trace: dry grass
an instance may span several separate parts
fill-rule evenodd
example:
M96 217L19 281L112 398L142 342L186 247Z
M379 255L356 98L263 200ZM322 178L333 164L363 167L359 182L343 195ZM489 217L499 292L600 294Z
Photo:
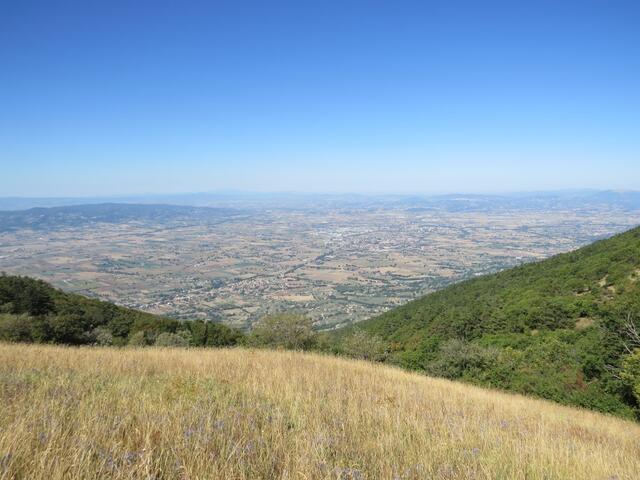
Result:
M593 413L421 376L377 365L301 353L240 350L102 349L0 344L0 478L48 479L73 478L141 478L224 479L249 478L333 479L494 479L638 479L640 474L640 425Z

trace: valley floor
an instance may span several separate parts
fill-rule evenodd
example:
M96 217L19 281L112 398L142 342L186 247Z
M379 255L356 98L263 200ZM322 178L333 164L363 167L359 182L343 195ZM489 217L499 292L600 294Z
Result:
M238 349L212 350L77 348L0 344L0 478L57 479L67 478L240 479L248 478L307 479L637 479L640 471L640 425L590 412L423 376L373 364L309 354Z

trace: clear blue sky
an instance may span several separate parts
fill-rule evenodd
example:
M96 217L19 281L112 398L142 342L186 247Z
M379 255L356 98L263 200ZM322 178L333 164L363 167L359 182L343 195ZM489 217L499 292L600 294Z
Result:
M640 2L609 0L384 2L316 1L271 2L213 1L6 1L0 3L0 195L91 195L229 190L345 192L480 192L571 188L611 188L640 189Z

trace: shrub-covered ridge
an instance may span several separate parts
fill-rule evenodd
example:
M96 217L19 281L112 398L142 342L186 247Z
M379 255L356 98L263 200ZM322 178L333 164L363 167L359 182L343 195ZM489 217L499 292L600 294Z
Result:
M0 340L19 342L52 343L75 345L89 344L118 345L132 344L140 346L158 343L163 346L222 346L235 345L243 336L241 332L218 323L197 320L182 322L74 294L63 292L40 280L22 276L12 276L1 274L0 279Z

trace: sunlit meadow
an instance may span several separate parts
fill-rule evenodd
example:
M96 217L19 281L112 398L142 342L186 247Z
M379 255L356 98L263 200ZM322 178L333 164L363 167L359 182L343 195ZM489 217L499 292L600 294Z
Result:
M2 344L0 350L0 478L57 479L67 478L238 479L252 478L315 479L635 479L640 471L640 425L590 412L422 376L379 365L311 354L238 349L216 350L76 348Z

